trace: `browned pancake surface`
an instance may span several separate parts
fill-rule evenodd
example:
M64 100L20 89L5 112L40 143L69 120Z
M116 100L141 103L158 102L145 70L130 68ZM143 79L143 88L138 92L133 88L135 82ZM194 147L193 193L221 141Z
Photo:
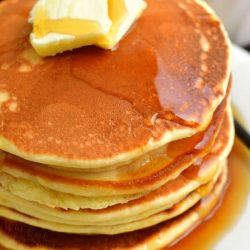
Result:
M27 161L9 154L8 153L1 163L3 171L10 169L17 170L18 172L27 174L32 177L39 177L45 180L49 183L51 182L65 185L69 187L69 192L71 193L70 188L75 187L84 192L86 196L92 195L89 191L93 189L94 191L100 190L100 196L111 194L130 194L144 192L164 184L173 178L177 174L188 168L195 160L201 158L208 153L213 145L222 123L226 133L229 128L230 124L228 120L228 114L225 114L226 106L229 100L226 98L217 109L210 124L206 130L197 134L192 137L171 143L167 146L166 155L167 161L157 161L157 159L150 164L136 168L125 166L124 171L116 170L115 179L103 180L96 175L98 178L84 178L84 173L77 173L70 174L61 170L56 172L43 165ZM104 175L110 174L104 170ZM39 182L39 178L34 180ZM222 121L225 116L225 122Z
M229 55L227 43L218 20L193 1L175 0L156 1L148 0L148 8L135 26L121 42L118 49L113 52L93 47L87 47L32 63L25 56L30 49L29 36L32 26L27 22L28 14L35 0L17 1L9 0L0 4L0 27L1 31L0 52L0 92L8 95L7 101L1 104L0 135L12 143L22 152L40 155L54 155L65 159L92 160L116 156L147 144L149 140L159 140L165 132L191 126L198 127L205 124L211 117L214 109L225 95L229 68L228 63Z

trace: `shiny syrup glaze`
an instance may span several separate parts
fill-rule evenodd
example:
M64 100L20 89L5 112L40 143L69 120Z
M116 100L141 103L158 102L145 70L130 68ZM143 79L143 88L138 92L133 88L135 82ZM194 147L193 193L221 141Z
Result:
M145 146L151 149L153 143L160 140L165 132L174 137L174 132L182 137L190 136L186 129L197 132L196 128L203 130L210 120L215 109L225 95L229 76L229 47L219 20L194 1L178 0L148 0L148 7L136 24L120 43L118 49L112 52L93 47L86 47L56 56L34 61L27 55L31 50L29 35L32 28L26 19L35 0L4 1L0 8L0 28L2 35L0 42L0 91L9 97L0 107L4 115L0 117L0 134L20 150L13 153L25 158L47 164L58 165L63 164L67 167L90 167L84 160L90 160L94 166L96 159L101 159L100 167L111 164L107 159ZM53 158L49 161L36 155L57 156L69 161L78 160L77 164L70 162L60 162ZM117 158L117 163L123 160ZM137 157L129 155L127 158Z
M171 250L192 250L196 249L203 250L212 249L216 244L235 224L243 213L249 198L250 190L250 152L244 147L240 141L236 138L234 147L229 159L229 184L223 198L212 215L209 216L208 220L204 222L197 227L190 233L183 238L179 240L171 247L165 248Z

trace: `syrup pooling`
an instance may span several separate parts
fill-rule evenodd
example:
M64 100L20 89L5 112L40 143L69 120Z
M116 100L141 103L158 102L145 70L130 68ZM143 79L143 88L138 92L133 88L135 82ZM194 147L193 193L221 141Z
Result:
M206 34L195 33L193 24L196 23L199 29L203 22L211 23L212 18L208 15L204 18L199 18L194 12L193 16L184 15L186 10L181 9L177 12L178 5L170 1L155 1L154 4L149 1L150 6L134 28L121 43L118 50L114 54L101 51L94 48L90 50L85 48L73 57L72 64L73 74L85 82L107 94L126 101L145 118L147 124L154 124L159 119L164 119L188 126L194 126L202 122L204 117L196 117L200 111L209 105L213 90L207 91L207 95L204 100L199 97L201 89L195 90L194 83L197 78L201 77L201 70L204 74L204 85L206 85L206 78L210 73L203 63L202 66L194 67L196 61L200 64L200 58L207 58L207 62L211 61L210 48L214 44ZM161 36L162 33L168 34L162 40ZM189 4L187 8L194 8L193 4ZM151 31L157 29L156 35ZM155 23L161 24L155 28ZM218 25L213 28L219 29ZM154 17L154 22L150 19ZM93 70L96 74L92 75ZM208 56L204 56L207 52ZM219 49L223 52L222 48Z
M201 224L190 233L190 232L173 246L166 249L177 250L193 250L194 242L197 249L213 249L214 247L219 241L237 222L244 211L249 200L250 190L250 153L237 137L232 152L229 158L229 181L228 186L216 210L209 216L208 220Z

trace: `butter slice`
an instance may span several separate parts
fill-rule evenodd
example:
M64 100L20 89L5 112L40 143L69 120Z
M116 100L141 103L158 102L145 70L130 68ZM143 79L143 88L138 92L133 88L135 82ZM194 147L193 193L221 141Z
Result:
M57 54L67 50L70 50L84 46L93 44L102 37L109 33L112 23L109 17L108 8L108 0L38 0L31 12L30 22L33 23L33 31L30 36L31 44L40 56L48 56Z
M123 37L128 31L135 21L141 16L142 12L146 9L147 5L147 3L143 0L109 0L109 15L113 23L110 31L108 35L99 40L96 44L97 45L106 49L111 49L115 47L116 45Z
M139 17L148 4L143 0L38 0L31 12L30 17L30 21L33 25L33 31L30 36L31 44L39 55L43 57L52 55L84 46L91 45L99 46L105 49L110 49L114 48L127 32L132 25Z

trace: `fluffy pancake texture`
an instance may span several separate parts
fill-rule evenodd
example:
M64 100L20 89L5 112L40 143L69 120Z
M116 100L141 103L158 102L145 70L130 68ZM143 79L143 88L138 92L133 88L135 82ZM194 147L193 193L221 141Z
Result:
M2 36L0 45L0 245L13 250L64 250L160 249L166 246L200 223L211 213L222 198L227 182L227 158L233 145L234 133L229 95L231 86L230 71L231 54L228 38L218 18L203 2L191 0L148 0L147 10L113 52L90 46L47 58L40 58L34 51L29 42L31 26L26 20L35 0L6 0L0 3L0 25Z
M218 202L226 182L226 173L221 175L221 176L215 186L212 193L186 213L176 218L176 219L161 223L156 226L126 234L119 234L115 236L87 236L57 233L50 231L41 229L17 222L9 220L4 218L0 218L0 243L6 247L13 249L28 250L32 249L37 250L42 249L47 250L64 249L70 250L101 249L105 250L116 249L160 249L173 241L194 225L198 223L211 212Z
M137 162L129 166L125 166L116 170L96 173L63 172L62 170L53 169L28 162L8 154L3 154L1 171L18 178L26 179L26 185L28 185L28 180L36 182L43 187L51 189L57 192L76 194L89 197L95 197L111 195L141 195L146 192L151 191L171 180L175 179L181 172L197 160L203 157L211 148L221 125L225 110L227 100L225 100L215 113L214 118L207 130L192 137L168 144L165 148L160 149L159 153L152 156L148 159ZM4 177L5 181L8 179ZM43 193L47 191L45 189Z
M2 38L0 44L0 90L1 96L5 96L1 105L1 111L5 113L0 118L0 145L1 149L32 161L53 165L77 168L92 168L116 165L123 165L146 153L176 139L184 138L204 129L209 123L215 110L225 96L230 73L230 53L227 37L217 17L198 1L160 1L148 0L148 8L133 29L120 44L119 48L113 53L93 47L87 47L58 56L40 60L32 50L28 38L32 27L27 22L27 16L35 0L19 1L10 1L0 6ZM9 26L4 25L7 18Z
M40 201L31 199L30 192L22 192L26 187L23 188L24 183L22 179L13 177L10 174L2 173L0 193L0 216L34 226L54 231L78 234L116 234L128 232L152 226L161 222L172 219L190 209L203 197L210 194L213 187L216 182L219 175L226 171L226 159L231 149L233 140L233 134L232 115L229 107L228 107L223 119L222 127L217 136L212 149L208 154L182 172L173 180L169 181L157 189L146 194L141 197L123 204L119 204L96 210L84 209L73 210L69 208L63 209L50 204L49 195L42 198L43 194L39 185L35 185L33 197L41 197ZM46 199L48 203L43 203Z

